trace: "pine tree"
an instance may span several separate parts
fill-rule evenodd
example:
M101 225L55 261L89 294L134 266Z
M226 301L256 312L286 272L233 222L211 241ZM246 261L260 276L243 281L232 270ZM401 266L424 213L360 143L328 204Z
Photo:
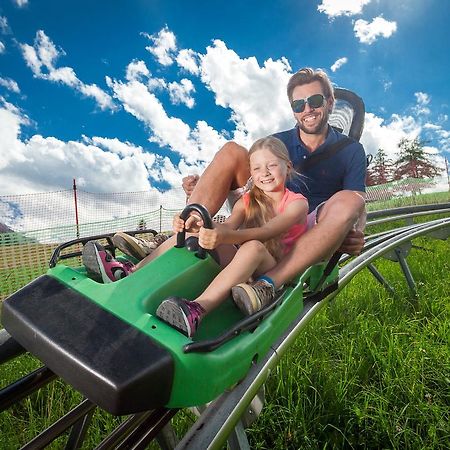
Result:
M393 169L393 163L391 159L387 158L385 151L381 148L379 148L372 162L371 167L368 168L367 173L366 183L368 186L384 184L392 181Z
M440 173L440 169L432 160L431 156L425 151L424 146L425 143L418 138L412 139L402 138L398 145L400 152L399 156L395 163L396 168L394 174L394 179L399 180L405 178L432 178Z

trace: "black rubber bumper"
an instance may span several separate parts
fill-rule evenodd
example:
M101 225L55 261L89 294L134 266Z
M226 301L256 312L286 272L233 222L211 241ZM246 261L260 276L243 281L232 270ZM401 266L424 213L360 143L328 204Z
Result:
M170 353L149 337L50 276L45 275L38 278L4 301L2 312L2 321L5 328L17 342L47 365L50 369L89 399L104 409L115 415L128 414L164 406L169 400L174 373L174 363Z

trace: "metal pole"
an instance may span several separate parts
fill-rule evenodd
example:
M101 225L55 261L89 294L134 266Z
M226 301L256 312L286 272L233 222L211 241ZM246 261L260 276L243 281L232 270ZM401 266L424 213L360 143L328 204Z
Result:
M392 295L396 294L393 288L385 279L372 263L371 263L367 265L368 270L369 270L379 283L381 283L388 291L391 295Z
M76 231L76 235L77 239L80 237L79 228L78 207L77 209L77 192L76 181L74 177L73 182L74 201L75 211Z
M44 366L30 373L22 378L0 390L0 411L2 411L54 380L57 376L49 369L45 366Z
M448 160L449 159L445 158L446 171L448 184L449 190L450 192L450 179L448 167Z
M18 356L26 351L18 342L13 339L5 329L1 329L0 332L0 364L5 362Z
M404 274L406 280L411 292L415 295L417 295L417 292L416 285L409 267L408 265L401 247L396 247L394 251L400 264L402 270Z
M76 450L82 447L83 442L86 436L87 431L91 423L92 417L94 413L94 409L81 418L72 426L72 429L68 439L64 450Z
M36 450L45 448L47 446L63 433L80 419L90 413L97 406L88 400L85 400L70 411L64 416L54 423L41 433L21 448L21 450Z

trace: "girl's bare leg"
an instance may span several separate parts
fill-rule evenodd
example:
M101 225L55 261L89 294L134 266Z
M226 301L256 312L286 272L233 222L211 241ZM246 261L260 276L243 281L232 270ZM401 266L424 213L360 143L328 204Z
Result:
M248 280L255 272L264 273L272 268L276 265L276 261L261 242L256 240L249 241L241 245L231 262L221 271L202 294L195 300L204 308L206 312L209 312L218 306L230 293L231 288L237 284Z

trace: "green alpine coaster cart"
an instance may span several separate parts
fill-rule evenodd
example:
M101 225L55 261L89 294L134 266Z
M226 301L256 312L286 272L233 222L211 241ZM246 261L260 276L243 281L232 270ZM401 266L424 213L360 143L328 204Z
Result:
M313 266L287 284L273 303L252 316L244 317L230 297L216 310L206 316L194 337L190 339L155 316L156 309L165 298L173 295L193 299L203 291L220 270L214 252L204 251L193 238L185 239L185 232L177 234L177 245L134 273L114 283L101 284L88 277L85 267L65 264L66 259L80 256L81 251L61 252L75 245L79 248L93 238L107 240L106 248L115 255L111 234L73 240L56 248L46 273L22 288L4 301L1 315L4 328L18 344L40 360L53 372L101 408L115 415L123 415L160 408L180 408L203 405L215 399L245 377L252 365L264 358L274 341L281 336L302 310L305 296L320 301L337 287L339 253L329 262ZM356 141L361 136L364 117L364 105L359 97L345 89L335 89L336 98L344 103L343 114L331 116L332 124ZM181 217L186 218L193 210L201 215L206 227L213 227L208 211L201 205L195 204L186 206ZM125 256L118 254L116 258L125 260Z
M4 302L2 313L3 324L11 336L55 373L100 407L115 415L123 415L161 407L178 408L202 405L212 400L244 378L251 365L265 355L273 341L278 338L303 308L303 284L313 287L322 277L324 265L314 266L288 286L273 304L251 317L244 317L230 298L203 320L194 338L189 338L155 316L155 312L160 303L171 294L193 299L203 291L220 270L214 254L199 248L196 242L179 233L176 246L131 275L113 283L103 284L89 278L84 267L74 268L52 262L48 272L15 293ZM200 205L190 205L181 213L186 218L193 209L201 214L207 226L213 225L205 208ZM337 272L333 271L325 281L329 284L336 281Z

